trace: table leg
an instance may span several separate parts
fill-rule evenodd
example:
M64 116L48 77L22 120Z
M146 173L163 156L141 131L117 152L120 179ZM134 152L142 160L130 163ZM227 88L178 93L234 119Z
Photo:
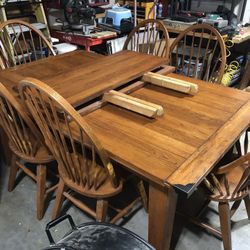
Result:
M89 39L86 39L85 44L85 51L90 52L90 46L91 48L90 43L88 40Z
M153 245L157 250L165 250L170 249L171 238L172 234L175 214L176 211L177 195L172 187L165 187L157 186L153 184L150 184L149 191L149 222L148 237L149 243Z
M85 49L87 52L90 52L90 47L91 46L87 45L86 44Z

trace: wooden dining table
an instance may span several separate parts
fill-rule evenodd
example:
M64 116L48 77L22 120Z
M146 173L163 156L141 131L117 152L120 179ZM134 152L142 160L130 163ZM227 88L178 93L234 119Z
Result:
M250 94L239 90L208 83L167 72L169 76L197 84L199 88L198 94L190 95L145 83L129 91L130 95L162 106L164 110L163 116L152 119L111 104L94 105L101 102L102 95L113 88L119 91L141 81L141 77L145 72L164 68L165 59L138 53L126 51L110 56L103 56L82 51L78 51L46 59L0 72L0 82L6 86L16 95L18 82L26 77L35 77L51 86L70 102L77 110L81 111L82 117L89 125L113 160L149 183L149 213L148 240L158 250L169 249L170 245L178 195L183 192L189 197L218 162L233 145L250 123Z

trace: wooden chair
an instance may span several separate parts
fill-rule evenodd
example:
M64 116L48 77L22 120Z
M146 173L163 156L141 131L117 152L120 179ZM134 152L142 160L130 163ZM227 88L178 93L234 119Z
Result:
M118 179L116 173L108 155L86 122L67 101L50 87L38 80L28 78L20 82L20 91L22 97L41 130L44 136L46 143L50 148L56 158L58 165L60 180L52 216L53 219L57 218L63 201L63 197L65 197L81 209L86 212L99 221L105 221L108 204L107 198L114 196L122 191L123 185L123 181ZM71 194L72 191L87 197L93 198L97 200L95 211L82 202ZM128 210L140 199L138 198L127 207L119 212L111 221L112 223L123 217Z
M9 147L13 154L11 162L8 186L8 191L12 191L14 187L17 174L19 169L28 175L37 182L37 218L42 220L44 213L44 204L46 192L46 171L47 173L46 165L54 160L54 158L50 153L50 152L43 143L43 137L23 108L3 85L0 82L0 124L7 135L9 140ZM24 165L27 163L36 164L36 174ZM55 189L56 185L47 190L47 193Z
M211 226L196 220L197 219L193 220L194 223L206 229L210 232L218 237L221 237L223 241L224 249L228 250L232 249L231 238L231 229L230 220L240 205L242 200L244 200L249 221L250 219L250 157L250 153L245 155L230 163L219 168L208 176L204 181L204 183L209 191L208 200L218 202L219 213L221 229L221 232ZM229 202L234 202L230 210Z
M176 68L176 72L194 78L200 79L211 82L220 84L221 80L223 76L226 64L226 49L224 41L222 37L218 31L210 25L204 24L197 24L191 26L179 34L170 47L170 65L175 66Z
M250 83L250 60L248 60L245 69L240 85L240 88L245 90L246 92L250 92L250 85L249 87ZM244 153L246 154L248 150L248 145L249 143L248 138L250 131L250 127L248 128L247 129L245 133L244 142ZM248 56L248 59L250 59L250 53Z
M143 21L132 30L124 44L123 50L130 50L148 54L151 54L156 56L169 58L169 37L167 29L161 21L152 19L148 19Z
M20 20L8 20L0 25L0 66L2 69L12 67L16 65L28 63L51 55L56 55L50 43L43 34L40 30L38 30L28 23Z

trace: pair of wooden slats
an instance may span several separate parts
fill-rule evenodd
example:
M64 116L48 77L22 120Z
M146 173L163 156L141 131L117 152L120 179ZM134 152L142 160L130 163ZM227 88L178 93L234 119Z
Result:
M104 94L103 99L105 101L138 113L151 118L155 118L157 116L161 116L164 114L164 110L162 106L149 102L140 99L121 93L117 91L112 90ZM198 85L173 78L150 72L143 75L142 80L158 86L189 94L196 94L198 91Z

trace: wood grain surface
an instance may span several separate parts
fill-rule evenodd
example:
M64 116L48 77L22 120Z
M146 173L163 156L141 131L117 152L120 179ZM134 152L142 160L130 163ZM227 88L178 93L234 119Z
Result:
M176 186L187 193L191 193L204 177L240 135L243 130L249 125L249 106L250 94L237 90L216 85L208 84L201 81L170 73L169 76L198 84L199 92L194 96L188 95L149 84L129 94L134 97L163 106L164 116L151 119L124 109L108 104L88 114L83 115L113 159L121 163L132 171L147 179L162 185L166 183ZM72 104L78 104L88 100L141 75L150 69L158 67L164 63L163 59L130 51L126 51L107 57L82 51L74 52L24 65L0 72L0 81L10 88L17 85L18 81L27 76L34 77L44 81L65 97Z
M123 51L108 57L101 56L91 53L81 51L73 54L70 53L63 58L57 57L53 60L43 60L39 61L35 64L24 65L16 70L4 71L0 73L0 80L5 86L9 86L9 88L16 86L19 81L26 77L33 77L43 81L54 89L65 98L75 107L76 107L92 99L101 95L107 91L118 87L141 76L146 72L154 69L165 63L167 59L144 54L140 54L132 51Z
M0 81L12 92L13 88L17 89L18 82L26 77L31 77L36 78L40 80L45 81L50 78L60 74L65 73L70 74L71 70L77 67L81 66L83 67L90 64L103 56L99 54L89 53L88 52L81 50L76 51L43 59L27 64L20 65L12 68L0 71Z
M157 250L169 249L177 199L177 194L173 188L178 188L190 195L203 178L207 175L222 156L234 143L240 135L250 124L250 93L245 92L197 80L174 74L167 74L172 77L198 84L199 90L197 94L193 96L139 81L131 90L129 85L122 92L141 99L162 106L164 110L163 116L152 119L114 105L95 102L93 107L83 107L81 114L112 159L120 163L130 171L135 173L148 181L150 186L149 197L149 242L153 244ZM27 76L37 78L46 82L67 99L72 104L77 105L97 96L104 92L145 74L145 72L164 64L161 58L129 52L124 52L112 56L104 57L90 53L76 51L75 52L40 61L0 72L0 82L11 89L19 83L17 82ZM74 123L70 125L74 128Z
M109 104L83 117L90 125L104 146L109 152L113 158L144 177L149 180L153 180L161 185L168 183L179 188L184 192L191 193L200 182L204 178L240 135L244 129L249 126L250 95L241 91L216 85L204 83L203 81L186 78L175 74L170 74L171 77L190 81L199 85L199 91L195 96L191 96L171 90L148 84L143 88L137 90L130 95L162 106L165 112L163 116L156 119L151 119L117 107Z

